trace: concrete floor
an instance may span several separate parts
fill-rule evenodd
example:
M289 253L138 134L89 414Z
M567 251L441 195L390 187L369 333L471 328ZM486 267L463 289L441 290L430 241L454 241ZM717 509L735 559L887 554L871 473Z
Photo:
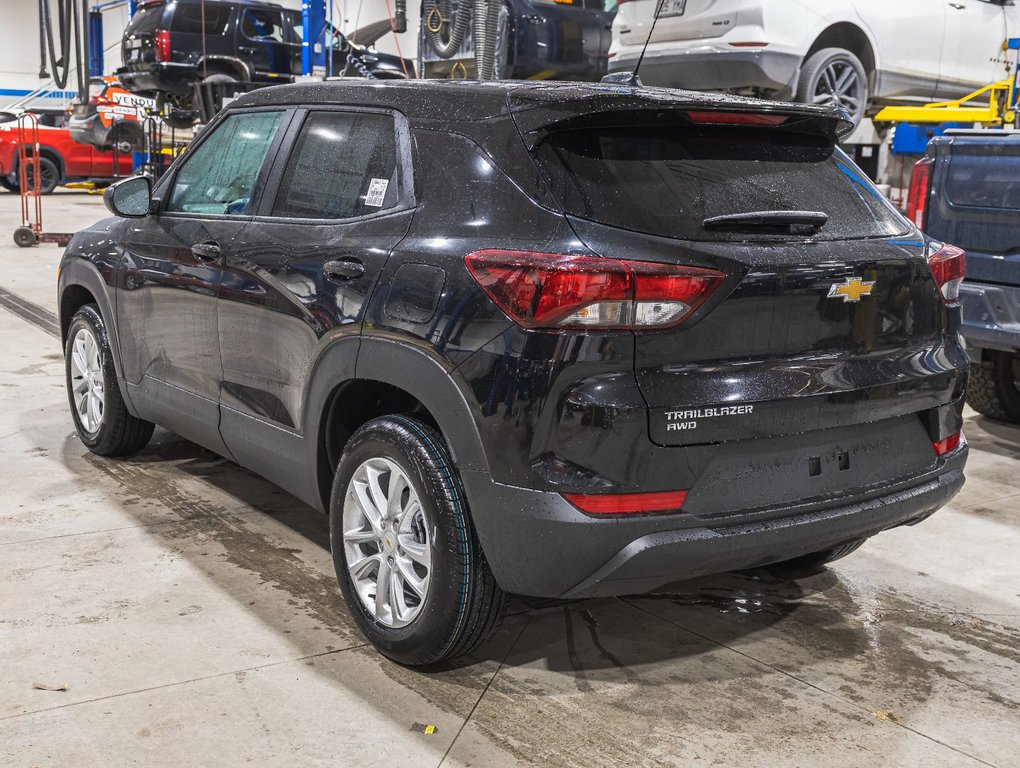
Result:
M350 620L334 581L325 519L253 475L161 429L144 453L121 462L94 458L76 439L67 410L61 353L48 312L35 311L20 298L53 312L57 246L18 250L9 240L19 208L16 196L0 194L0 619L0 766L124 765L551 766L939 766L1020 766L1020 430L968 414L966 433L972 448L967 487L951 506L920 526L885 533L828 571L793 582L762 572L726 575L678 585L660 595L551 605L515 603L501 633L475 657L443 673L423 674L394 665L368 648ZM99 198L67 192L44 199L46 224L69 231L103 215ZM37 690L32 683L70 686L67 691ZM431 736L414 729L415 723L437 725Z

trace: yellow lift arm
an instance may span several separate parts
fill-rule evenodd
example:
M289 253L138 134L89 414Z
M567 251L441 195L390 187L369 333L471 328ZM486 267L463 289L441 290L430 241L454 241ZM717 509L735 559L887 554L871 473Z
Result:
M873 119L877 121L938 124L947 122L979 123L985 126L1000 126L1013 123L1016 116L1016 106L1014 102L1015 83L1013 77L988 85L958 100L932 103L920 106L892 106L883 108ZM978 102L987 93L987 104L967 106L971 102Z

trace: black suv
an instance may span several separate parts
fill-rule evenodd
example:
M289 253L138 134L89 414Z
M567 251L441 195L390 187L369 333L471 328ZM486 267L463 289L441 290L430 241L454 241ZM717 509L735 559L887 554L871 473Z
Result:
M817 565L844 555L878 532L927 518L961 489L967 448L960 431L968 359L958 336L963 252L927 239L886 201L834 143L851 124L829 108L626 86L428 81L377 86L351 81L263 88L232 102L152 189L146 178L127 179L106 193L116 215L74 236L61 262L59 304L73 419L84 446L106 456L139 451L158 423L270 479L308 504L328 512L336 574L355 621L384 654L407 664L424 664L471 650L499 624L507 593L568 598L645 592L682 578L785 561Z
M125 29L122 42L123 66L115 72L125 88L136 93L168 99L174 106L190 110L194 104L194 85L199 82L227 82L231 81L271 83L289 82L302 72L302 13L272 3L242 2L223 0L156 0L141 4ZM361 66L378 79L399 79L414 77L413 62L351 44L337 32L333 37L332 75L361 76ZM353 53L356 62L349 61L348 56Z

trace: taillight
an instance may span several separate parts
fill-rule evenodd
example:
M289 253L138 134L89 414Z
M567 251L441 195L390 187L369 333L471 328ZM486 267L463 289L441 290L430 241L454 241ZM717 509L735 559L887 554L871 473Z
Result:
M154 44L155 54L155 58L157 62L169 62L171 59L171 44L169 31L165 30L161 30L156 33Z
M966 265L965 251L955 246L931 242L928 246L928 263L945 303L950 304L957 302L959 298L959 288L965 277Z
M594 257L500 250L484 250L467 255L466 262L469 272L494 302L516 323L529 329L642 329L674 326L691 314L711 293L724 278L723 273L712 269Z
M686 489L678 491L636 493L630 494L562 494L564 498L580 510L589 514L632 514L673 512L680 511L687 495Z
M925 157L914 164L908 190L907 205L907 217L922 230L926 227L926 210L929 194L932 167L935 161L929 157Z
M942 440L932 443L937 456L942 456L957 449L961 441L961 432L957 432Z

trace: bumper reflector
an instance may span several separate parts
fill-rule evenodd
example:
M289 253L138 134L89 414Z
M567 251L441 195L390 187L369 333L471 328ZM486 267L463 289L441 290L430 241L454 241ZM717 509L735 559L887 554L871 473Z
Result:
M961 439L961 432L957 432L942 440L933 443L933 446L937 455L941 456L954 450L959 447Z
M564 498L580 510L590 514L635 514L657 512L674 512L680 510L688 493L686 490L675 491L627 494L562 494Z

